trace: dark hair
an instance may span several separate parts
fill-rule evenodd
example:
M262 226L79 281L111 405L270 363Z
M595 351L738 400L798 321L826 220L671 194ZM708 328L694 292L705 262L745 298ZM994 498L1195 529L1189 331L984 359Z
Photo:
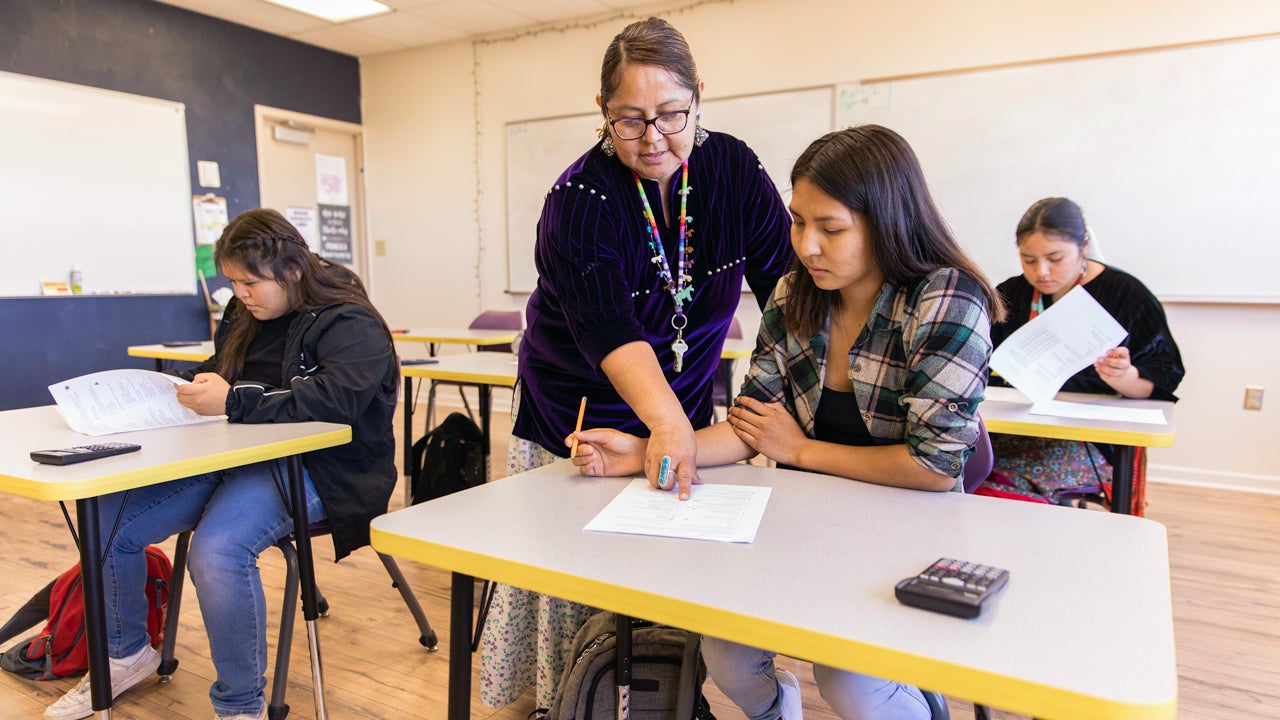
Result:
M315 255L295 227L275 210L262 208L241 213L227 225L214 248L214 260L220 266L227 261L237 264L254 277L273 279L285 289L291 311L315 309L338 303L353 303L366 309L386 327L386 323L373 305L359 277L347 268ZM242 308L227 318L225 334L218 348L217 373L233 384L243 370L243 364L249 345L258 332L259 321Z
M655 17L631 23L615 36L606 50L602 63L600 83L601 110L604 114L609 101L620 83L623 70L629 65L642 65L658 67L667 71L685 88L693 92L695 101L699 94L699 76L691 51L683 35L665 20Z
M803 178L863 217L867 224L874 259L888 283L903 284L922 279L937 268L956 267L981 285L993 322L1004 318L1003 305L983 273L959 246L936 207L929 192L919 161L908 143L894 131L878 125L866 125L830 132L812 143L795 161L790 180L793 186ZM812 336L824 325L835 292L820 290L796 257L792 264L795 278L785 313L786 324L802 336Z
M1043 198L1032 204L1019 221L1015 234L1016 242L1020 244L1026 237L1037 232L1055 236L1065 241L1070 241L1082 248L1089 240L1087 228L1081 209L1076 203L1066 198Z

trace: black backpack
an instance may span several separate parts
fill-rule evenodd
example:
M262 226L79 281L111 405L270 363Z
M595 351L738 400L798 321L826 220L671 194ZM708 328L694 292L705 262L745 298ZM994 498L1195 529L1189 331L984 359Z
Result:
M465 413L453 412L412 446L411 491L413 504L441 497L448 494L483 484L487 478L484 439L481 429Z

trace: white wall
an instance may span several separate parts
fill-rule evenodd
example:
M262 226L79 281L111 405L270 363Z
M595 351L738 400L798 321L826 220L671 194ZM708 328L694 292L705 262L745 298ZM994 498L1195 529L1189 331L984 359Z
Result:
M621 20L596 27L477 43L457 43L373 57L362 62L371 240L386 242L387 256L373 259L372 286L378 306L397 326L463 324L484 308L523 308L526 296L506 294L504 128L508 122L595 111L600 57L610 38L627 22ZM707 4L669 17L692 45L709 98L853 81L865 78L1257 34L1280 31L1280 4L1270 0L1229 0L1211 5L1195 0L1076 0L1051 4L1009 0L906 0L894 3L841 0L739 0L733 3ZM1280 306L1177 304L1167 308L1188 369L1177 410L1178 442L1175 448L1152 451L1152 477L1193 482L1218 482L1280 491ZM1262 412L1241 410L1245 384L1260 384L1272 389ZM1153 249L1159 252L1159 238L1140 238ZM1023 208L1010 208L1011 225ZM595 138L582 138L584 151Z

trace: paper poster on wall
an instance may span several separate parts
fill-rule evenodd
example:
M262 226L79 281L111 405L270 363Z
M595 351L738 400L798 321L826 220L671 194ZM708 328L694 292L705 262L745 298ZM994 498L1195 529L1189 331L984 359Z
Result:
M304 207L287 207L284 214L286 218L299 232L313 252L319 253L321 249L320 238L318 233L317 212L316 208Z
M193 211L195 224L197 245L213 245L221 235L228 222L228 214L226 198L207 194L200 196L193 196Z
M330 205L345 206L349 205L348 195L346 161L344 157L316 154L317 202L321 205Z
M227 199L208 193L203 195L192 195L192 202L196 244L195 251L195 262L197 273L207 278L215 277L217 272L213 254L214 245L221 235L228 223Z
M318 254L327 259L345 263L352 262L351 239L351 219L349 207L320 204L319 209L319 227L320 249Z

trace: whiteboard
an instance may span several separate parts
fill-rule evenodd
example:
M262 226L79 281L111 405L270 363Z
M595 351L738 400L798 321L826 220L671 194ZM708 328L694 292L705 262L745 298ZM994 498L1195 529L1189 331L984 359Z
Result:
M195 293L194 234L184 105L178 103L0 72L0 134L4 139L0 170L0 213L6 238L4 262L0 262L0 296L38 296L42 281L67 280L73 263L82 270L85 293Z
M506 126L508 290L512 292L531 292L537 280L533 259L536 226L546 194L567 166L599 139L596 133L604 121L599 113L512 123ZM788 180L794 160L813 140L832 129L834 87L828 86L703 101L701 123L709 130L729 133L748 144L757 154L785 199L789 196Z
M917 151L938 205L963 245L996 283L1020 272L1013 230L1022 214L1037 198L1065 195L1079 203L1107 261L1136 275L1163 300L1280 300L1280 212L1280 39L1214 44L838 88L837 121L840 126L879 122L901 133Z

